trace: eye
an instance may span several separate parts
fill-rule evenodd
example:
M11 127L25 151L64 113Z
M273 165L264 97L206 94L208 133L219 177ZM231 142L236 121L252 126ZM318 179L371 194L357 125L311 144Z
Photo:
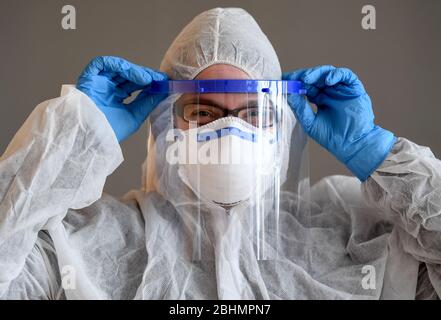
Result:
M251 110L248 112L248 116L251 117L255 117L259 116L259 112L256 108L256 110Z
M255 107L253 108L245 109L243 112L238 114L238 115L241 119L246 121L256 127L264 127L262 128L271 127L273 124L273 118L274 120L273 110L269 108L261 108Z
M246 117L250 118L259 117L260 113L259 110L260 109L256 107L252 107L247 109L246 110Z
M191 117L207 117L212 116L212 113L207 110L196 110L194 111L193 111L191 115L193 116Z

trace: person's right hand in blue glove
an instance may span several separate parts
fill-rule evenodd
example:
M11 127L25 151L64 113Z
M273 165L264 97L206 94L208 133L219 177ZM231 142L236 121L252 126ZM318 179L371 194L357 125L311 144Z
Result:
M347 166L350 171L362 181L366 180L382 163L396 141L396 137L390 132L374 124L374 116L370 99L358 77L351 70L344 68L336 68L332 66L321 66L309 69L304 69L284 74L282 79L302 81L307 91L306 98L317 106L317 112L314 113L304 96L294 95L289 96L289 103L302 127L310 137L333 154L339 160Z
M125 139L138 130L150 113L165 96L148 94L146 90L153 81L167 80L167 75L132 63L118 57L105 56L101 56L92 60L86 67L79 78L76 87L94 101L98 108L103 112L114 131L119 142ZM134 92L143 89L131 103L125 104L124 100Z

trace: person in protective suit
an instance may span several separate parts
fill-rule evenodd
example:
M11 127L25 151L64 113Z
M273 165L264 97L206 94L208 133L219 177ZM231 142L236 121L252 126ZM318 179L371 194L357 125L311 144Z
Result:
M357 76L350 69L322 66L282 74L277 56L271 44L252 17L245 10L216 8L199 14L181 32L168 50L158 72L115 57L99 57L93 60L82 73L76 86L63 86L61 96L39 104L16 134L0 159L0 297L4 299L418 299L437 299L441 294L441 163L430 150L375 125L370 99ZM149 94L147 89L153 80L179 80L202 79L281 79L303 81L307 97L294 95L289 98L284 120L288 131L292 132L295 124L347 166L355 177L335 176L324 178L311 187L308 198L284 194L280 199L280 243L276 259L260 260L256 258L239 214L222 215L222 206L215 208L204 201L211 184L203 190L196 190L188 175L163 161L166 147L166 132L174 127L186 128L183 119L173 119L176 102L173 98ZM143 189L130 191L121 200L102 193L106 178L124 161L119 143L138 129L147 117L150 124L148 155L143 167ZM202 229L201 245L208 259L195 260L191 256L194 234ZM203 208L206 221L203 227L193 219L195 208ZM138 89L140 94L129 104L123 101ZM294 153L284 152L282 168ZM310 209L306 213L297 209L300 202ZM243 125L239 119L228 119L228 124ZM313 112L309 103L317 105L317 112ZM367 271L372 277L366 286Z

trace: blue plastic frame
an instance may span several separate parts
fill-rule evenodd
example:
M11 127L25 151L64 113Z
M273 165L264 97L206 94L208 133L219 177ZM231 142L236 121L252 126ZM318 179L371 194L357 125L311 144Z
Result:
M284 80L247 80L213 79L211 80L176 80L154 81L150 84L149 92L155 94L191 93L271 93L294 94L306 94L302 81Z

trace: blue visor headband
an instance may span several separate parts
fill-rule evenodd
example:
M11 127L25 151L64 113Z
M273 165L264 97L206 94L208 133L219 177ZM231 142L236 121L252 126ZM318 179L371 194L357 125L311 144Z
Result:
M149 93L156 94L191 93L265 93L288 94L305 94L306 92L302 82L299 81L285 80L223 80L215 79L217 80L179 80L153 81L148 89L147 89Z

